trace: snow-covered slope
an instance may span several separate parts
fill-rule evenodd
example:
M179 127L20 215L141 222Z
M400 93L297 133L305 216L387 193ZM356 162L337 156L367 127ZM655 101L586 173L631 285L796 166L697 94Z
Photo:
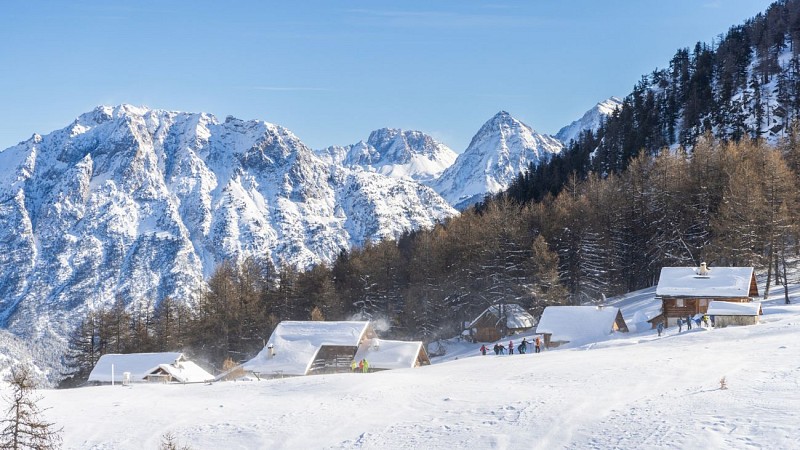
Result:
M652 329L585 347L522 355L480 356L478 344L471 344L469 356L425 367L366 374L341 374L207 385L156 385L112 386L46 391L40 406L47 407L46 418L63 427L65 449L102 448L128 449L157 448L163 434L172 432L179 442L194 448L333 448L387 449L468 448L550 449L621 448L652 449L762 448L779 449L800 448L796 417L800 407L800 346L796 338L800 332L800 305L782 305L779 295L765 304L762 325L716 329L697 328L680 334L672 327L660 339ZM723 376L728 389L719 389Z
M501 111L483 125L464 152L458 156L454 164L444 171L440 177L430 185L456 208L462 209L480 200L486 193L494 193L506 189L516 176L521 172L528 169L530 163L539 164L562 150L563 146L562 142L550 136L537 133L529 126L514 118L507 112Z
M346 147L329 147L317 153L331 163L351 167L359 167L377 172L393 178L408 178L421 182L426 182L436 178L448 167L452 165L457 156L450 148L419 131L408 131L384 128L372 132L366 142L362 141Z
M565 144L569 144L570 141L577 139L581 132L585 130L589 130L596 131L607 117L613 113L613 111L622 105L622 100L616 97L610 97L610 98L598 103L584 114L581 118L575 121L559 130L555 137Z
M324 261L332 261L341 250L371 240L395 237L406 230L429 226L457 212L431 189L407 179L393 179L380 174L332 166L321 159L286 128L260 121L242 121L230 117L221 123L213 115L170 112L123 105L99 108L81 116L68 127L44 136L37 135L0 153L0 319L13 333L36 340L62 340L86 306L111 302L117 295L130 302L146 298L158 300L166 296L188 300L219 262L252 256L301 267Z

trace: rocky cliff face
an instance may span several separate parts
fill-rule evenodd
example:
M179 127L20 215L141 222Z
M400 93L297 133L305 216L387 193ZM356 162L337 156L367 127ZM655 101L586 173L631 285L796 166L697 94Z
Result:
M423 183L432 181L455 161L457 154L445 145L422 132L385 128L372 132L367 140L344 147L330 147L318 152L321 156L331 163L353 168L358 167L370 171L374 171L393 178L407 178Z

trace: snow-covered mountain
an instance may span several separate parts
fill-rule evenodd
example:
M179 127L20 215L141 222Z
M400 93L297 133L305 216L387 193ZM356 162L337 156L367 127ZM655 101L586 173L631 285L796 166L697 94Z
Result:
M324 261L332 261L340 251L373 240L397 236L405 230L428 226L457 213L430 188L408 179L393 179L378 173L333 166L322 160L287 129L261 121L243 121L229 117L222 123L212 115L172 112L125 106L101 107L82 115L67 128L42 136L37 135L0 153L0 323L19 336L35 339L64 338L86 306L109 303L118 295L128 301L170 297L188 300L221 260L239 261L250 256L303 267Z
M501 111L483 125L464 152L460 154L453 165L446 169L440 178L429 184L449 202L457 208L462 209L482 199L485 194L498 192L507 188L513 179L521 172L528 169L529 163L537 164L548 160L563 149L563 143L554 137L537 133L529 126L514 118L507 112Z
M581 118L562 128L558 132L555 137L566 145L571 141L577 139L581 132L585 130L589 130L596 131L609 115L622 105L622 100L616 97L610 97L610 98L598 103L584 114Z
M332 164L350 167L360 167L366 170L374 171L393 178L408 178L421 182L428 182L436 178L456 160L457 154L445 145L421 132L384 128L372 132L366 142L362 141L345 147L334 146L318 151L319 155Z

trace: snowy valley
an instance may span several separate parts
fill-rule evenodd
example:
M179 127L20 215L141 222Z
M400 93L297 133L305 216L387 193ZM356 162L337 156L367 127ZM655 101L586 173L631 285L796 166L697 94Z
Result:
M621 308L628 322L638 329L603 342L527 355L479 356L478 344L452 343L446 356L425 367L368 374L336 374L258 381L219 382L214 384L109 386L42 391L48 419L63 427L65 448L98 449L156 448L168 431L191 448L527 448L687 448L798 448L797 413L800 409L800 353L796 339L800 330L800 305L784 305L782 293L775 294L764 304L764 314L759 325L718 329L697 328L679 334L673 326L661 337L642 325L640 312L656 307L651 289L609 300ZM798 286L792 286L792 298L798 294ZM721 389L720 379L726 379L727 389Z

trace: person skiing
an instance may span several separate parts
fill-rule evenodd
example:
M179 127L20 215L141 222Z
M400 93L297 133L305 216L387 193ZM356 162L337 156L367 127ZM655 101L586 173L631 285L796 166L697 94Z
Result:
M499 344L495 343L493 349L495 354L498 355L499 355L499 350L498 345Z
M509 354L509 355L513 355L514 351L514 348L513 341L510 341L508 346Z
M709 326L709 319L707 314L704 314L702 318L703 323L706 328Z
M664 326L663 322L659 322L657 326L657 330L659 338L661 336L664 328Z
M351 371L352 373L356 373L358 366L357 362L353 359L351 363Z
M525 354L527 349L527 345L528 343L525 337L523 339L519 347L518 348L520 354Z
M358 369L363 372L365 372L364 368L364 364L365 360L363 359L359 361L358 365Z
M678 317L677 324L679 328L679 334L682 331L683 319L679 318Z
M692 329L692 327L691 322L692 324L691 316L687 316L686 320L687 330L687 331Z
M483 356L485 356L487 350L485 345L483 345L480 347L480 351Z
M538 335L535 339L535 353L540 353L541 347L541 341L539 336Z
M368 373L369 369L369 364L367 360L365 359L362 360L363 364L363 373Z

